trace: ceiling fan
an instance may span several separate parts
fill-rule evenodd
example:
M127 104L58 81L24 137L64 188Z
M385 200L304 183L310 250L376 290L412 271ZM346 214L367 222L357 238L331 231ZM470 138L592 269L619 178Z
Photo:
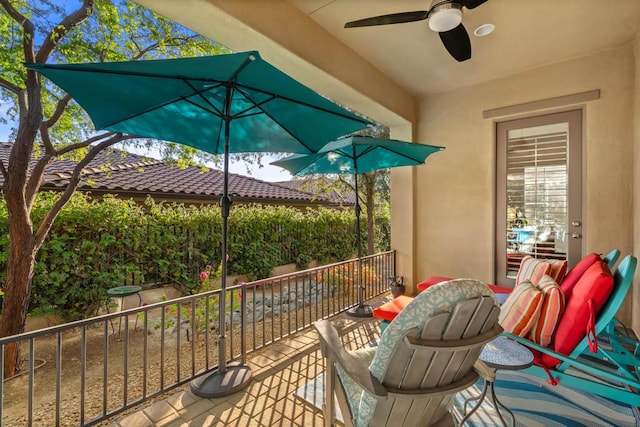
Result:
M488 0L432 0L430 10L406 12L384 15L347 22L344 27L349 28L403 23L419 21L428 19L429 26L432 31L438 32L441 40L448 52L459 62L467 60L471 57L471 45L469 36L462 22L462 8L473 9L484 3Z

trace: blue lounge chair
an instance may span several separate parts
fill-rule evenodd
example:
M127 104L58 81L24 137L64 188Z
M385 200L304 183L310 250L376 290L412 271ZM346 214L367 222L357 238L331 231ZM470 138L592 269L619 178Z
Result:
M603 257L603 259L607 264L608 268L612 270L613 272L613 269L621 253L621 251L617 249L612 249L608 254Z
M516 341L542 353L559 359L561 363L554 368L544 368L535 364L523 372L547 379L551 382L578 389L635 406L640 406L640 343L632 337L623 334L615 317L630 288L637 266L637 257L627 256L620 263L614 274L614 287L611 295L599 313L595 325L595 334L598 339L597 348L589 345L589 336L584 337L569 355L563 355L526 339L507 333L505 335ZM613 262L618 258L615 254L611 254ZM611 259L604 260L609 264Z

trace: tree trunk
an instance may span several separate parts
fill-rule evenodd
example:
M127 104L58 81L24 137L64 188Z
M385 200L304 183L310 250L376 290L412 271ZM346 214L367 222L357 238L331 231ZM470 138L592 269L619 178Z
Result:
M11 152L3 189L7 205L10 243L9 243L5 289L0 326L0 337L6 337L22 333L24 330L31 293L31 286L37 249L33 233L33 227L30 215L32 196L26 192L29 167L33 146L42 118L39 78L30 72L29 81L31 85L29 89L18 93L20 108L20 123L16 140ZM19 361L19 345L10 344L4 347L4 378L15 375Z
M368 176L365 180L366 196L366 206L367 222L368 244L368 255L375 253L375 221L374 208L375 210L374 191L375 180Z
M5 337L19 334L24 332L30 297L33 272L35 260L33 246L33 236L28 227L22 226L20 232L15 233L15 226L11 238L9 254L7 265L7 277L0 328L0 336ZM4 379L16 374L19 363L20 351L19 345L13 343L5 346L4 359Z

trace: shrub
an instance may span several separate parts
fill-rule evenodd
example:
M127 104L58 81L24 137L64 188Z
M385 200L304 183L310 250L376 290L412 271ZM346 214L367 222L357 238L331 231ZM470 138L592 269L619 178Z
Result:
M156 203L148 199L143 205L107 196L99 200L91 199L81 193L76 193L57 218L49 235L38 254L34 272L30 310L41 309L60 312L68 321L94 314L108 302L107 289L123 285L172 284L185 294L197 293L201 284L198 279L202 266L221 258L221 220L219 207L215 205L186 207L181 205ZM305 267L312 259L324 263L353 258L356 252L353 209L312 209L302 210L283 206L235 205L229 217L228 262L229 274L246 275L253 280L268 277L275 266L294 262ZM8 242L8 217L4 201L0 199L0 287L4 287ZM33 211L34 224L38 223L59 195L50 193L40 193Z

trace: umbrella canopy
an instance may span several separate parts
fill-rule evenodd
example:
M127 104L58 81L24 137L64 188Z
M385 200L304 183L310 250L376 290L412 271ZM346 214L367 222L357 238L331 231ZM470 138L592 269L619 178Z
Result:
M221 397L235 392L247 385L251 377L248 366L235 366L228 370L226 363L226 292L228 219L231 201L228 195L229 152L271 152L314 153L331 139L363 129L373 123L350 112L311 90L260 58L256 51L235 54L192 58L88 64L24 64L28 68L37 70L70 94L87 112L97 128L180 143L214 154L224 154L223 195L220 202L222 217L222 260L221 295L219 306L218 371L209 377L200 377L192 382L192 391L202 397Z
M317 153L309 155L294 155L271 163L286 169L295 175L320 174L360 174L381 169L403 166L413 166L423 164L429 155L444 149L443 147L363 136L352 136L332 141L320 148Z
M229 152L275 152L308 153L315 152L332 139L363 129L372 123L352 113L303 85L260 58L258 51L235 54L175 59L86 64L25 64L27 68L37 70L71 95L88 113L96 128L180 143L214 154L224 154L225 123L229 124L230 143Z
M413 166L423 164L429 155L444 149L443 147L363 136L350 136L332 141L323 146L317 153L308 155L293 155L271 163L286 169L295 175L320 174L345 174L349 173L354 175L356 199L355 205L358 264L357 283L359 291L359 302L357 307L346 312L357 317L371 316L371 308L363 304L365 288L361 281L361 266L360 209L358 193L358 182L357 175L363 173L381 169L404 166Z

